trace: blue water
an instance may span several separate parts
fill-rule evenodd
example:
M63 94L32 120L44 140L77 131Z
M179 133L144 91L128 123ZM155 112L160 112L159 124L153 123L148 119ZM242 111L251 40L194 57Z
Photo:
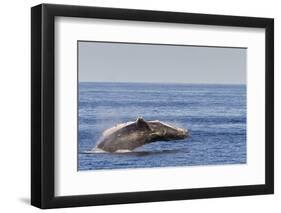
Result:
M138 83L79 83L79 118L78 165L78 170L90 170L132 168L163 167L211 165L238 164L246 163L246 85L212 85L182 84ZM145 145L129 153L85 153L93 148L104 130L120 123L136 120L137 116L142 116L146 120L159 120L180 127L187 128L192 136L180 141L157 142Z

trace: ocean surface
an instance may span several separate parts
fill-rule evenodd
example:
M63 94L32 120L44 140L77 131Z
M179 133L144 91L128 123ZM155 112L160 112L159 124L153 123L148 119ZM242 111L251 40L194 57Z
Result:
M246 85L226 85L180 84L142 83L84 83L79 83L79 94L78 113L79 119L78 136L78 170L124 169L131 168L172 167L179 166L200 166L234 164L245 164L247 159L246 152ZM94 148L103 131L119 123L134 121L141 115L146 120L159 120L175 126L188 129L191 135L190 137L179 141L168 141L164 142L160 141L142 146L131 152L123 153L87 153Z

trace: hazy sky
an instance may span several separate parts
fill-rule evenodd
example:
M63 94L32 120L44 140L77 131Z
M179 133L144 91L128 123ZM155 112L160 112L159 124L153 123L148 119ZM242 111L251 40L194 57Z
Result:
M78 63L79 81L86 82L150 82L193 83L207 83L230 84L246 84L246 55L247 49L243 48L226 48L191 46L157 45L139 44L117 43L93 42L78 42L78 48L79 54Z

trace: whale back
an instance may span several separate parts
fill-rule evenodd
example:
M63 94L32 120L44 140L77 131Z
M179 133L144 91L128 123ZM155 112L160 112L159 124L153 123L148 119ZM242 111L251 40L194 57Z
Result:
M132 150L147 143L150 139L150 136L151 130L147 122L142 119L143 118L139 118L134 122L129 122L117 125L104 131L100 140L97 146L97 148L102 149L109 152L114 152L118 150Z

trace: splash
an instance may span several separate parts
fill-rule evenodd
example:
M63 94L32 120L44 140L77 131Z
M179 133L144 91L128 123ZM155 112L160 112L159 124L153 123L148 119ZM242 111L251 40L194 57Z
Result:
M105 151L96 147L97 148L93 148L93 149L88 151L84 151L85 154L89 154L100 153L109 153Z
M118 150L114 153L129 153L133 152L133 151L126 149L120 149L122 150Z

